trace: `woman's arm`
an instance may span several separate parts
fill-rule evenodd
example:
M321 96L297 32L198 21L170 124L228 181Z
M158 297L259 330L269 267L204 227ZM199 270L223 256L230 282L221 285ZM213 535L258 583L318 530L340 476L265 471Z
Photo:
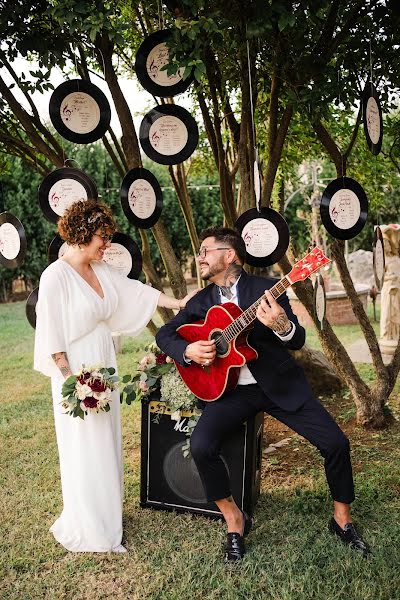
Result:
M186 303L200 290L196 289L188 294L183 298L179 300L175 298L166 295L162 293L160 294L158 302L158 306L167 308L171 309L180 310L186 307Z
M57 352L59 353L52 354L52 358L62 374L64 378L65 379L66 379L71 375L73 374L70 367L67 357L65 352Z

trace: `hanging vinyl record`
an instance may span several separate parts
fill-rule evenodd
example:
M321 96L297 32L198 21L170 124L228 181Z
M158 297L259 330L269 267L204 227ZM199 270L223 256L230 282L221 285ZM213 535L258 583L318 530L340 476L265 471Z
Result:
M26 316L29 323L35 330L36 326L36 307L38 299L39 287L35 287L28 297L26 303Z
M10 268L15 268L19 266L23 263L26 254L27 244L25 231L23 226L19 219L9 212L4 212L0 214L0 264L5 267Z
M346 240L354 238L363 228L366 222L368 214L368 199L361 185L353 179L346 177L341 177L332 181L325 189L322 196L320 206L320 213L322 222L327 231L334 237L339 239Z
M378 155L381 149L383 134L383 125L382 112L380 104L379 96L375 87L372 82L367 82L363 90L362 101L363 119L364 131L368 147L373 155Z
M111 111L109 103L103 92L91 82L85 80L75 79L64 82L55 89L50 99L49 110L51 120L54 127L62 137L72 142L80 144L87 144L95 141L104 136L109 126L111 118Z
M111 246L104 251L103 260L116 269L122 274L131 279L138 279L142 269L142 258L140 250L135 241L129 236L123 233L118 232L113 235Z
M41 183L38 190L39 204L45 217L52 223L57 223L58 219L63 215L65 210L73 203L79 200L86 200L90 199L97 200L98 195L96 186L90 177L89 178L82 170L66 167L55 170L45 177Z
M62 238L57 234L53 239L49 245L48 250L48 260L49 264L53 263L64 255L68 248L68 244L62 240Z
M385 258L384 243L383 239L382 232L379 226L376 226L374 231L373 254L373 267L374 277L376 285L378 291L381 291L384 282L385 272Z
M288 226L284 218L275 210L268 208L261 208L259 212L255 207L246 211L239 217L235 224L236 229L238 230L246 245L246 261L249 265L259 267L264 267L272 265L277 262L284 256L289 244L289 231Z
M157 179L149 170L142 168L136 168L129 171L125 176L121 184L120 195L122 207L125 215L129 222L140 228L146 229L152 227L158 220L161 214L163 199L162 191Z
M143 150L149 158L155 162L166 165L178 164L189 158L197 146L199 137L198 128L195 120L186 109L176 105L167 104L157 106L146 114L141 122L139 134L141 146Z
M314 295L313 300L314 308L314 312L318 322L319 327L322 331L326 313L326 298L324 282L322 276L318 273L315 280L314 289Z
M187 90L193 81L193 71L185 80L183 77L184 68L179 69L174 75L168 75L167 70L162 68L170 63L169 56L169 49L166 42L171 35L171 30L162 30L149 35L142 43L136 55L135 68L138 79L143 88L155 96L164 97L171 97L182 93Z

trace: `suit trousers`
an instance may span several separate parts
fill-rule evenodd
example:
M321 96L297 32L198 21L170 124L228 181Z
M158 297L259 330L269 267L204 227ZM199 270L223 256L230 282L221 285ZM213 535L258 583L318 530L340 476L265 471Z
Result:
M259 412L264 411L286 425L309 441L313 445L317 447L324 459L325 473L332 497L336 501L350 504L354 499L354 492L349 441L326 409L315 398L310 398L297 410L293 412L287 411L273 403L256 384L238 386L215 401L206 403L201 416L191 438L191 453L199 472L208 501L214 501L229 497L231 493L229 477L226 467L219 454L223 439L236 429L245 421Z

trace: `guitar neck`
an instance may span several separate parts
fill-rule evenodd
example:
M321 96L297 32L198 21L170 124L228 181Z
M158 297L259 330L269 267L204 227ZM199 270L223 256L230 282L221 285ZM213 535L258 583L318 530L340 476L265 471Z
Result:
M222 332L222 334L226 341L229 342L236 338L243 331L255 320L257 309L265 295L264 294L259 298L237 318ZM278 298L293 284L287 276L285 276L271 288L269 290L274 299Z

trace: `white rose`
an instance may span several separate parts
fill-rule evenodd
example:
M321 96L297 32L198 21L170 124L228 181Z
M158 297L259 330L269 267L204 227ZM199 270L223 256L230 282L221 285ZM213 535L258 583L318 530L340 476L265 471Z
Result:
M81 384L77 381L75 392L79 400L83 400L87 397L92 397L93 393L90 387L86 384Z
M151 366L156 364L156 357L154 353L152 353L147 356L147 363L150 367Z

